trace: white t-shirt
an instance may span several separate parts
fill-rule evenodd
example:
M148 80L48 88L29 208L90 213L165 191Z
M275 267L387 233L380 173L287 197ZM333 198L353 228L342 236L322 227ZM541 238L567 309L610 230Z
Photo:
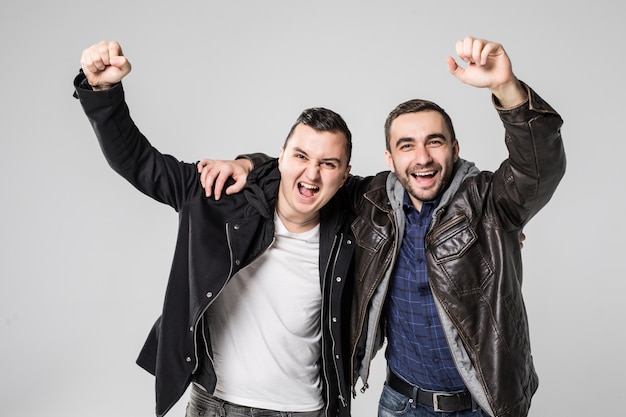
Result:
M253 263L234 275L207 312L212 344L217 383L214 395L224 400L244 406L282 411L300 412L317 410L323 407L319 361L321 349L321 333L320 320L322 300L319 273L319 225L307 232L297 234L288 232L280 220L275 215L275 240L271 247Z

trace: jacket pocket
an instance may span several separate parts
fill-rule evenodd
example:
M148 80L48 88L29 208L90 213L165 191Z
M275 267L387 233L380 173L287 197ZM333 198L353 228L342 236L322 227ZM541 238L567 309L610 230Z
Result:
M361 282L365 276L367 272L370 268L372 263L380 253L381 249L388 239L374 227L362 217L357 217L354 221L351 226L352 231L357 244L357 249L354 254L355 260L355 278Z
M448 282L458 294L465 294L478 291L484 286L485 282L493 276L493 270L488 259L484 254L478 242L478 235L469 222L465 213L445 221L434 229L428 247L428 251L433 258L438 269L442 272Z

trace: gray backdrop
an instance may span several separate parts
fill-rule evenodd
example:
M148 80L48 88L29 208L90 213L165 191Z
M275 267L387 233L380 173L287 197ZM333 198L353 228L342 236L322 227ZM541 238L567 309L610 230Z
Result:
M158 149L190 162L204 157L231 158L241 152L262 151L275 155L293 121L304 107L325 106L342 113L356 138L352 172L363 175L385 169L382 125L387 113L399 102L415 97L434 99L451 113L460 139L461 155L492 171L506 155L501 126L486 91L462 85L446 72L445 56L454 53L454 42L468 34L503 42L519 78L529 83L562 114L569 170L551 202L529 225L524 251L525 297L530 318L533 351L541 382L530 413L531 417L601 415L623 412L625 363L623 354L624 280L622 161L623 142L620 124L624 116L623 48L624 28L620 2L605 0L577 4L567 1L363 1L119 1L3 2L0 8L0 119L1 157L0 414L8 416L62 415L67 416L154 415L153 378L133 363L155 318L159 315L176 236L177 214L139 193L108 168L78 102L70 96L82 49L102 39L119 41L134 67L124 84L135 121ZM355 399L353 416L374 416L384 376L383 354L375 360L369 390ZM186 394L169 415L183 416Z

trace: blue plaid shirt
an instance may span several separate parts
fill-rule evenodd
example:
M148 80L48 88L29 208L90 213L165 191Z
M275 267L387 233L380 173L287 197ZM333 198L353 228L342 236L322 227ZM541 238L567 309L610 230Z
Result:
M387 326L388 343L386 354L388 365L395 374L400 376L409 382L424 389L439 391L454 391L466 389L455 366L445 338L428 279L424 243L433 213L439 201L424 202L421 211L416 210L405 191L404 206L406 217L405 231L399 254L391 280L389 293L386 300L385 311Z

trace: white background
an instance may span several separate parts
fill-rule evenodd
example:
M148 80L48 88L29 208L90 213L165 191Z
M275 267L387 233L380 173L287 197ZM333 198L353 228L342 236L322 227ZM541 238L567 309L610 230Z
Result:
M364 175L384 169L383 119L396 104L414 97L436 100L451 114L460 140L462 156L491 171L506 157L501 126L486 91L462 85L446 72L445 56L454 53L454 42L468 34L501 42L513 60L514 71L562 114L569 170L551 202L526 228L524 294L530 318L533 352L541 383L529 416L577 416L619 414L624 410L624 340L625 292L623 191L624 31L621 2L603 0L584 2L533 0L521 2L481 1L189 1L4 1L0 7L0 225L0 414L7 416L152 416L154 407L153 378L133 363L155 318L159 315L176 236L177 214L143 196L108 168L78 102L71 95L82 49L102 39L120 41L134 68L124 83L134 120L157 148L189 162L206 157L229 158L243 152L262 151L276 156L290 125L304 107L326 106L342 114L354 133L353 173ZM353 416L374 417L385 370L382 353L375 361L369 390L354 400ZM169 415L182 417L187 399L185 395Z

